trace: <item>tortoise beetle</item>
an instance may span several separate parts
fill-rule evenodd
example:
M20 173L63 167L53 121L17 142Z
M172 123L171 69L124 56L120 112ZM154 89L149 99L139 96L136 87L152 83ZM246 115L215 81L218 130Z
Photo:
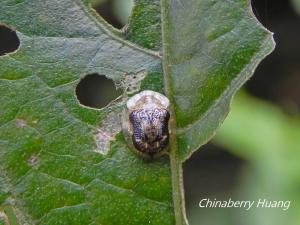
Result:
M150 90L146 90L139 93L135 95L128 100L126 104L126 108L123 113L123 132L127 141L132 149L140 155L152 158L155 156L163 154L167 147L169 143L169 127L168 125L170 117L169 108L169 102L168 98L161 94Z

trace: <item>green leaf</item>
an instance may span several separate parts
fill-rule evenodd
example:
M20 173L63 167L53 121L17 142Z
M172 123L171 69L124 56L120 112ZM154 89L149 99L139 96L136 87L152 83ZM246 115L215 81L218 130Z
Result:
M128 30L124 33L114 30L92 11L88 1L59 0L4 0L0 6L0 22L16 29L21 42L20 50L0 58L0 172L0 202L14 211L9 218L16 216L20 224L165 224L185 224L181 165L199 146L208 141L227 114L231 97L240 86L250 77L260 60L271 52L274 45L271 34L261 27L252 14L248 1L238 0L225 2L207 0L177 1L162 0L162 5L157 1L137 0ZM170 157L166 156L150 162L141 158L129 150L120 131L120 122L118 116L124 105L124 100L114 101L105 108L98 110L81 106L78 102L74 93L75 87L83 76L96 72L113 80L118 88L125 90L133 81L139 89L149 89L165 93L172 102L171 112L172 116L171 131ZM162 47L163 54L138 47L130 42L135 42L142 47L158 50ZM144 78L141 83L132 77ZM159 31L162 26L162 39Z
M132 13L130 20L130 25L126 32L126 38L131 41L139 45L149 49L158 50L161 48L161 18L160 13L161 11L160 0L135 0L135 6Z
M167 4L164 8L169 10L165 12L165 40L167 44L165 50L165 68L168 72L169 88L174 102L180 146L179 153L182 160L186 160L193 150L201 145L211 136L227 114L230 100L234 92L252 75L253 71L261 59L273 49L274 45L271 34L263 29L250 10L250 2L238 0L225 2L217 1L204 1L194 0L187 3L173 0L171 5Z

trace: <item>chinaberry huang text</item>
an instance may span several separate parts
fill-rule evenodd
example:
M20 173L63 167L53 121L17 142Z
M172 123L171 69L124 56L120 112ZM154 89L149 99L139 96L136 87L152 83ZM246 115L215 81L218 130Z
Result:
M261 198L257 200L244 200L236 201L238 200L233 200L230 198L227 200L221 200L205 198L200 200L199 205L200 208L244 208L245 210L249 210L255 207L258 208L279 208L285 211L289 209L291 202L292 201L273 200L269 200Z

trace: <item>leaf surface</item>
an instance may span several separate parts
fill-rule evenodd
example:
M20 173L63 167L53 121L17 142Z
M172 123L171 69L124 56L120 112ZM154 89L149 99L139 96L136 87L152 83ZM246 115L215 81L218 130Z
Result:
M0 57L0 169L0 204L12 209L20 224L176 224L185 224L181 182L181 164L189 155L210 138L227 115L231 96L251 75L260 60L272 50L273 44L271 35L259 25L250 11L249 2L241 0L221 2L204 0L180 1L157 1L137 0L127 33L116 32L95 15L86 1L60 0L4 0L0 6L0 22L16 29L21 45L17 52ZM147 74L140 84L140 89L149 89L166 93L172 103L172 135L170 149L170 159L166 156L150 162L144 160L129 150L119 129L120 123L118 116L124 105L124 100L115 101L100 110L84 107L79 104L74 93L77 84L85 75L94 73L104 75L113 80L118 88L126 89L135 75ZM98 151L106 147L97 139L106 136L106 141L110 144L105 155ZM142 47L157 50L162 49L162 59L157 53L138 47L130 42L134 42ZM162 21L162 39L159 33Z

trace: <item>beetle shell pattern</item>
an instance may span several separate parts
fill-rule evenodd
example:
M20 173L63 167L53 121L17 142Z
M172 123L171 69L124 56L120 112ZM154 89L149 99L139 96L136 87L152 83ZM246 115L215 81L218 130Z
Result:
M127 112L125 115L128 123L125 130L129 132L129 136L131 144L137 151L143 155L146 155L151 157L157 154L162 152L167 148L169 141L169 135L168 124L170 116L168 109L169 107L169 101L166 97L159 93L152 91L144 91L135 95L128 100L126 105L127 107Z

